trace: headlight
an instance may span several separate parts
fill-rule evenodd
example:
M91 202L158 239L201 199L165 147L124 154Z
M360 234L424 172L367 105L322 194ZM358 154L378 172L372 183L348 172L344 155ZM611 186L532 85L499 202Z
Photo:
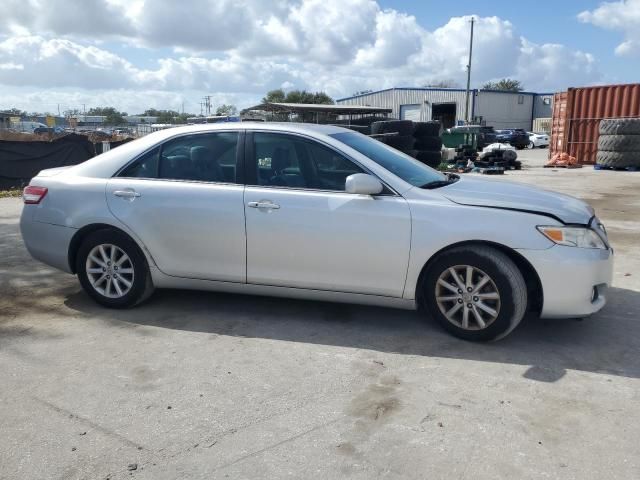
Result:
M606 249L607 246L601 237L592 229L583 227L569 227L547 226L538 226L537 229L546 237L553 242L560 245L584 248L599 249Z

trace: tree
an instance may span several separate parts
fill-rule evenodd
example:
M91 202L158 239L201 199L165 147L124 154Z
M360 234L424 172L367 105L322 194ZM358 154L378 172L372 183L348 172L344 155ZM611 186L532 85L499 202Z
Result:
M101 116L106 116L104 123L107 125L121 125L126 123L126 120L124 118L128 114L125 112L121 112L117 111L114 107L94 107L89 109L86 115Z
M187 119L196 115L188 113L180 113L176 111L172 110L160 110L151 108L144 111L140 116L156 117L157 123L168 124L183 124L187 123ZM145 123L143 118L141 123Z
M484 84L482 88L486 90L497 90L518 92L523 90L523 86L519 80L505 78L495 82L488 82Z
M276 89L268 92L266 96L263 99L263 103L292 103L315 104L334 104L334 100L324 92L318 92L312 93L305 90L293 90L285 94L282 89Z
M451 79L444 79L440 80L432 80L425 84L424 87L429 88L455 88L459 87L459 85L455 80Z
M284 102L286 97L284 91L281 89L276 89L268 92L262 100L263 103L280 103Z
M19 117L26 116L27 114L27 112L16 108L12 108L1 112L5 113L10 114L14 116Z
M237 109L235 105L228 104L223 104L216 108L216 115L220 115L233 116L237 114Z

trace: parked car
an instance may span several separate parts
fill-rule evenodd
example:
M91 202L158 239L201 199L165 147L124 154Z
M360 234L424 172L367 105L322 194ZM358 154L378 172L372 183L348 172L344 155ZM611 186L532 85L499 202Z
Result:
M477 149L482 150L485 146L498 141L496 133L493 127L489 126L475 125L464 125L452 127L447 131L450 133L468 133L475 134L477 139Z
M39 122L31 121L20 121L12 124L12 128L20 132L25 133L34 133L34 130L41 128L48 128L47 125Z
M507 143L513 145L517 149L523 149L529 145L529 137L526 131L522 129L503 129L499 130L496 130L496 141L502 143Z
M532 149L537 148L544 148L549 146L549 136L545 133L541 133L527 132L529 137L529 141L528 148Z
M51 134L55 134L64 133L64 128L60 127L59 127L38 126L40 127L36 127L33 131L34 134L44 134L48 133Z
M579 199L523 185L441 173L376 140L345 128L314 124L226 123L188 126L155 132L74 166L43 170L25 187L21 227L23 239L33 258L77 276L86 293L101 305L114 308L133 307L148 298L155 288L186 288L369 304L411 309L423 306L448 332L468 340L493 340L509 334L528 311L546 318L584 317L603 308L612 276L613 253L604 228L589 205Z

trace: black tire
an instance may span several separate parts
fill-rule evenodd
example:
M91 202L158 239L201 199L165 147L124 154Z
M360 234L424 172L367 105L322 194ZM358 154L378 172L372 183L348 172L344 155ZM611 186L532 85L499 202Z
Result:
M530 141L527 147L527 148L531 149L535 149L536 148L534 142L532 141Z
M618 152L598 151L596 155L596 164L612 168L640 167L640 152Z
M640 135L600 135L598 142L598 151L623 152L629 152L631 151L640 152Z
M399 136L390 136L385 139L385 143L390 146L404 152L414 149L413 148L415 140L412 136L403 136L397 135Z
M437 167L442 161L442 155L440 151L417 151L415 158L419 161L433 168Z
M511 150L504 150L502 154L502 158L507 161L512 162L516 160L517 158L517 154L515 151Z
M435 136L425 136L416 138L415 145L415 149L420 150L426 150L433 151L440 150L442 146L442 138Z
M600 121L599 131L600 135L640 135L640 118L634 118L632 119L605 119Z
M435 136L439 136L441 127L440 122L436 121L432 121L428 122L414 122L414 137L420 138L425 136L429 136L431 137Z
M393 133L397 133L401 136L409 136L413 135L414 130L414 126L412 121L408 120L391 120L387 121L383 121L373 122L371 125L371 134Z
M480 245L468 245L454 248L442 253L430 264L421 284L421 296L428 310L443 328L455 336L466 340L477 341L488 341L497 340L506 336L520 323L526 311L527 305L527 290L526 283L521 272L511 259L501 252L491 247ZM487 274L493 281L500 296L500 307L496 319L485 328L474 330L468 330L454 324L441 312L436 300L436 284L441 274L448 268L460 265L468 265L479 269Z
M132 307L146 300L153 293L154 288L146 258L136 243L124 233L116 230L105 229L91 233L83 240L76 257L76 269L80 283L87 294L100 304L110 308L125 308ZM133 284L130 289L124 296L117 298L110 298L97 291L92 285L88 277L85 266L90 252L95 247L103 244L109 244L117 246L130 258L133 269Z

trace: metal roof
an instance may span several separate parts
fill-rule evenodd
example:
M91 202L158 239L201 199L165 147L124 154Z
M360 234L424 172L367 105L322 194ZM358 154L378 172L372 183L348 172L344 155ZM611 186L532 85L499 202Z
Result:
M343 105L321 104L278 103L269 102L244 109L243 112L254 110L277 112L320 112L340 114L355 114L378 113L392 113L392 108L365 106Z
M394 90L432 91L462 92L466 92L466 89L456 88L426 87L393 87L360 94L338 99L335 101L339 102L349 100L366 96ZM551 93L540 93L524 91L519 92L499 90L470 89L470 93L476 94L474 93L481 91L495 93L523 94L527 95L542 96L554 95Z

